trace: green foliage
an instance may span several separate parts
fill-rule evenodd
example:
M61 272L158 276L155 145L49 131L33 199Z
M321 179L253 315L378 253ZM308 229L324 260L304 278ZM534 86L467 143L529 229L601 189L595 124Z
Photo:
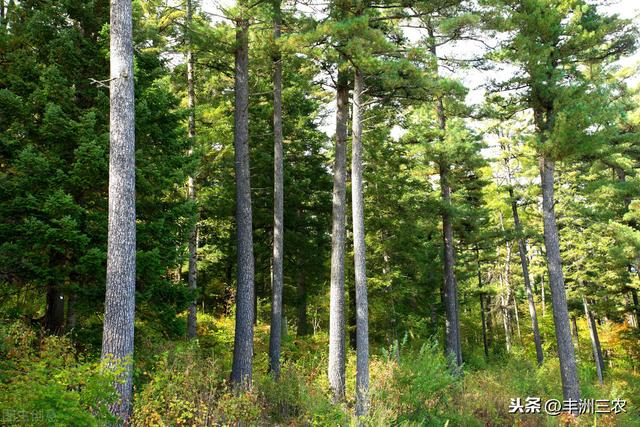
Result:
M80 322L94 316L104 295L106 251L108 154L108 91L90 80L102 80L108 67L108 40L107 36L108 2L97 0L90 2L20 2L5 34L0 40L0 122L3 126L0 177L3 189L0 202L0 260L3 264L2 275L11 293L29 293L33 288L56 287L67 297L77 295L75 309ZM187 154L188 143L181 123L184 117L168 80L168 70L156 51L136 51L136 103L138 282L138 315L158 320L168 334L181 335L183 327L175 318L188 302L188 292L167 277L167 271L181 265L194 206L185 200L181 187L191 166ZM158 42L160 36L142 31L141 14L135 24L134 37L137 43ZM38 317L43 315L37 310L27 315Z
M13 425L36 426L93 426L106 425L114 420L108 409L108 405L117 399L113 385L116 378L114 372L102 370L99 363L93 362L76 353L71 340L67 337L41 337L32 329L19 322L0 324L0 334L3 338L0 349L0 411L3 415L3 420Z

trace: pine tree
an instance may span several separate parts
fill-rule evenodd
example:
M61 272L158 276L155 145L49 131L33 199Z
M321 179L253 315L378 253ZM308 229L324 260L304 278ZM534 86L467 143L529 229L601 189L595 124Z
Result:
M275 52L273 58L274 111L273 115L274 137L274 203L273 248L272 299L272 305L269 349L270 363L270 369L277 379L280 373L280 357L282 322L283 313L282 304L283 282L283 260L284 228L283 219L284 215L283 160L282 104L282 57L279 52L279 45L281 32L282 16L280 0L276 0L272 3L274 8L273 15Z
M109 173L109 218L104 328L102 346L102 359L109 365L123 364L122 382L116 384L119 400L110 409L126 423L131 410L133 363L136 272L135 148L135 125L132 22L132 5L130 0L120 0L111 3L110 50L110 150Z
M571 335L557 221L555 210L555 175L556 163L585 148L572 146L574 138L586 131L584 117L571 107L576 104L576 97L585 96L584 76L577 64L605 61L630 50L634 43L632 33L626 34L628 27L626 22L615 18L604 17L592 6L581 0L568 0L513 2L500 0L491 2L495 12L495 29L515 31L504 43L505 48L501 51L504 57L520 67L522 73L512 80L501 84L500 89L526 87L529 93L519 98L521 104L532 110L537 140L541 184L545 250L552 298L554 319L564 398L579 400L579 389L577 369ZM571 81L576 84L566 85L563 81Z
M248 126L249 92L248 56L249 44L249 22L247 17L241 14L236 20L235 71L235 96L234 131L236 194L237 259L236 330L234 341L234 351L231 378L235 385L242 388L250 387L252 380L253 340L253 326L255 318L254 303L255 294L252 213L249 155L249 130Z

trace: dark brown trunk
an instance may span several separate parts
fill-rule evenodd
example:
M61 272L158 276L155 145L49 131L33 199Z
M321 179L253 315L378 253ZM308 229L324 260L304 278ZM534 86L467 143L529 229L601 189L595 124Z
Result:
M46 288L46 302L45 325L45 330L50 334L59 335L64 332L65 315L64 310L65 305L64 296L58 285L49 284Z
M485 358L487 361L489 357L489 349L488 345L486 325L485 312L484 295L482 289L483 285L480 259L480 255L478 246L476 243L475 247L477 266L477 274L479 293L480 306L481 320L482 332L483 346Z
M638 295L636 290L632 288L631 293L634 306L636 322L636 327L640 328L640 306L638 300Z

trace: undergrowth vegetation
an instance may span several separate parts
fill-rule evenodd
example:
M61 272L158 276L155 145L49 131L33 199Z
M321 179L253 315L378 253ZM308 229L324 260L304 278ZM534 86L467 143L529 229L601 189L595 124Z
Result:
M371 362L371 410L367 418L359 421L371 426L397 425L406 426L548 426L565 425L632 426L640 423L637 405L640 400L640 376L632 359L624 356L638 348L625 329L603 327L602 335L612 359L607 366L605 385L598 384L590 353L588 335L581 334L578 351L582 396L588 399L627 399L626 414L583 415L576 420L556 416L509 413L510 398L519 397L562 398L557 361L550 352L542 367L536 368L532 349L516 345L510 355L493 356L486 362L481 354L469 353L461 375L452 374L435 338L424 340L406 338L396 345L377 351ZM347 367L347 402L336 405L332 403L326 377L327 335L322 333L301 338L286 336L283 349L284 363L280 379L276 382L267 370L268 326L261 323L256 328L254 389L245 393L235 393L228 381L233 333L233 319L199 315L199 340L191 342L166 340L142 323L138 329L139 352L136 357L133 423L137 426L234 426L239 425L346 426L359 424L353 416L355 377L355 355L349 351ZM19 320L1 324L3 340L0 344L0 406L5 422L11 418L14 425L37 426L82 426L107 425L113 421L106 409L115 396L111 385L115 379L100 370L96 354L78 351L69 337L47 337Z

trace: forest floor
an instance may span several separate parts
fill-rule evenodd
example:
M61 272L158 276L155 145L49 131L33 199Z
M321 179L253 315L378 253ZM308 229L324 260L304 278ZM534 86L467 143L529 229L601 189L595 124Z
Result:
M228 384L233 344L233 318L199 315L198 340L193 342L167 340L140 321L137 325L134 411L134 426L240 425L325 426L356 425L354 417L355 354L349 350L347 368L347 401L339 406L331 403L326 375L328 338L324 332L298 339L290 333L283 342L283 367L280 381L275 382L268 372L268 325L260 323L256 326L253 390L240 395L233 393ZM537 369L533 350L516 344L509 355L493 355L487 363L481 352L467 352L463 375L455 376L450 374L437 341L405 338L400 345L392 348L373 348L371 360L371 409L364 425L441 426L546 426L569 425L598 426L640 426L640 374L637 368L610 352L604 385L598 384L588 346L588 336L584 336L578 352L582 399L625 399L624 413L586 414L575 419L562 415L544 414L545 401L561 398L559 366L548 347L545 363ZM79 353L69 337L45 337L23 322L4 322L0 324L3 339L0 345L0 409L3 425L41 425L80 426L103 425L110 420L104 403L109 400L109 381L100 371L96 355ZM621 350L626 346L624 326L612 327L602 327L603 347ZM511 399L520 398L524 407L527 397L541 399L539 414L509 413Z

